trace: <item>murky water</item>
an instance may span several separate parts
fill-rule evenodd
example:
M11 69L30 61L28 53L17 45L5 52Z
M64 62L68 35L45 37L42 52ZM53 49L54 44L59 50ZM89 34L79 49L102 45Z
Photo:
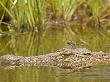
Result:
M81 71L73 72L71 72L71 73L66 70L62 70L57 68L41 67L37 68L39 67L26 67L18 68L11 70L0 69L0 82L110 82L110 66L105 66L107 67L103 67L97 68L99 67L94 68Z
M77 42L78 43L77 47L85 47L90 49L91 50L95 51L99 51L101 50L106 52L110 52L110 43L109 45L110 39L110 33L95 31L97 30L93 31L92 29L85 30L81 29L79 32L76 28L72 30L57 31L53 30L49 31L45 31L43 35L42 33L42 36L35 32L30 32L21 34L11 33L0 34L0 54L1 56L7 54L12 54L26 56L30 56L43 54L56 51L58 49L65 47L67 47L66 42L70 40L73 40ZM0 82L110 82L110 66L104 66L100 67L95 67L91 69L84 70L75 72L73 72L69 70L62 70L57 68L43 67L24 67L18 68L11 70L9 70L3 69L1 66L0 71Z

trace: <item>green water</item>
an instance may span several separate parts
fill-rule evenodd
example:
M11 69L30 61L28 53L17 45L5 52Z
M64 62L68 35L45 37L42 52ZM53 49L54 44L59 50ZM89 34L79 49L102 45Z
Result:
M12 54L26 56L33 56L48 53L53 52L61 48L66 47L67 47L66 42L70 40L74 40L78 45L75 47L85 47L93 51L101 51L110 52L110 32L106 32L108 31L103 29L83 28L84 29L80 28L76 27L78 28L64 29L63 31L59 30L52 30L44 31L42 35L40 35L36 32L26 32L22 33L10 32L0 33L0 54L1 56L7 54ZM95 67L91 69L68 73L68 71L62 70L57 68L43 67L24 67L18 68L11 70L9 70L3 69L1 66L0 71L0 82L110 82L110 66L105 66L101 67Z
M57 68L41 67L37 68L38 67L27 67L17 68L13 70L8 70L0 69L0 82L110 82L110 66L105 66L107 67L94 68L86 70L75 72L71 72L71 73L66 70L62 70Z

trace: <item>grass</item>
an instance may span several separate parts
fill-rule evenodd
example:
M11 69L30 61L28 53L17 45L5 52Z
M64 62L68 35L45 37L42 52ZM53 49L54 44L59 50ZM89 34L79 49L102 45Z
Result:
M106 1L100 0L87 0L89 1L81 0L62 0L64 1L58 0L35 0L31 1L27 0L11 0L5 1L7 0L1 0L0 3L0 11L1 23L5 22L5 24L8 23L12 25L14 30L16 30L16 29L21 32L22 32L22 29L25 29L26 31L35 30L37 27L37 30L42 29L40 30L46 29L43 27L47 27L44 25L49 22L48 21L54 20L54 21L58 19L58 22L62 21L60 20L69 21L73 20L77 23L82 24L82 23L87 24L88 22L91 23L95 23L94 26L96 23L96 27L98 27L97 25L101 26L100 25L101 20L105 19L103 17L103 19L101 18L103 14L105 15L109 10L109 5L107 5L107 0ZM3 20L7 18L6 16L8 16L10 18L8 22L5 21ZM79 21L75 20L78 16L79 17L78 20Z
M0 32L2 33L7 32L5 33L9 35L9 41L4 42L3 43L1 39L1 43L6 44L6 46L2 45L1 48L3 47L3 49L0 53L3 54L5 50L9 51L12 50L11 54L12 53L21 54L31 55L29 54L35 55L41 53L45 53L52 52L60 48L65 47L65 43L69 40L74 40L78 43L84 45L77 45L77 47L86 47L94 51L98 51L101 50L110 52L109 43L110 39L109 32L109 15L110 17L109 10L110 12L109 6L107 0L106 1L102 0L64 0L63 1L59 0L11 0L5 1L7 0L1 0L0 3L0 25L1 23ZM24 33L27 32L27 34L18 36L18 37L19 38L15 37L21 33Z

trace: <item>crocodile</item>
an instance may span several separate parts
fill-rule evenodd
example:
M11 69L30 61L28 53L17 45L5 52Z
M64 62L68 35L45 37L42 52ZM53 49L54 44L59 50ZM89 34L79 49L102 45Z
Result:
M45 66L56 67L64 69L70 69L77 70L90 67L98 64L110 64L110 55L109 53L101 52L103 51L97 52L93 52L85 48L77 48L75 49L63 48L61 49L60 49L55 52L47 54L36 56L32 56L26 57L22 56L10 55L11 54L4 55L0 57L0 65L4 67L12 67L16 68L14 67L29 66Z

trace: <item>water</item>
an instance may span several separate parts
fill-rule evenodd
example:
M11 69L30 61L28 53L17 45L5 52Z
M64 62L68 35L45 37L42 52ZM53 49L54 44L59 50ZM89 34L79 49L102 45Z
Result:
M73 29L72 27L72 30L68 29L69 30L65 29L63 31L55 30L57 31L53 30L45 31L43 35L42 36L35 32L32 32L17 34L13 32L14 33L6 33L0 34L0 54L1 56L7 54L12 54L26 56L33 56L48 53L53 52L61 48L66 47L67 47L66 42L70 40L74 40L78 45L75 47L85 47L93 51L101 51L110 52L110 43L109 45L110 39L110 33L108 33L104 31L88 28L84 29L75 28ZM110 82L110 66L98 66L100 67L95 67L91 69L84 70L78 71L75 72L61 69L49 67L25 67L17 68L10 70L5 69L1 67L0 68L0 82Z
M18 68L11 70L0 69L0 82L110 82L110 66L105 66L107 67L99 67L101 68L95 67L91 69L81 71L73 72L69 73L69 72L65 70L66 71L57 68L43 67L24 67Z
M63 38L66 36L61 33L55 32L44 32L46 33L41 36L37 34L39 33L33 32L28 32L30 33L18 34L9 34L1 35L0 40L0 55L9 54L22 55L26 56L37 55L51 52L56 51L56 50L61 48L66 46L65 45L66 38Z

